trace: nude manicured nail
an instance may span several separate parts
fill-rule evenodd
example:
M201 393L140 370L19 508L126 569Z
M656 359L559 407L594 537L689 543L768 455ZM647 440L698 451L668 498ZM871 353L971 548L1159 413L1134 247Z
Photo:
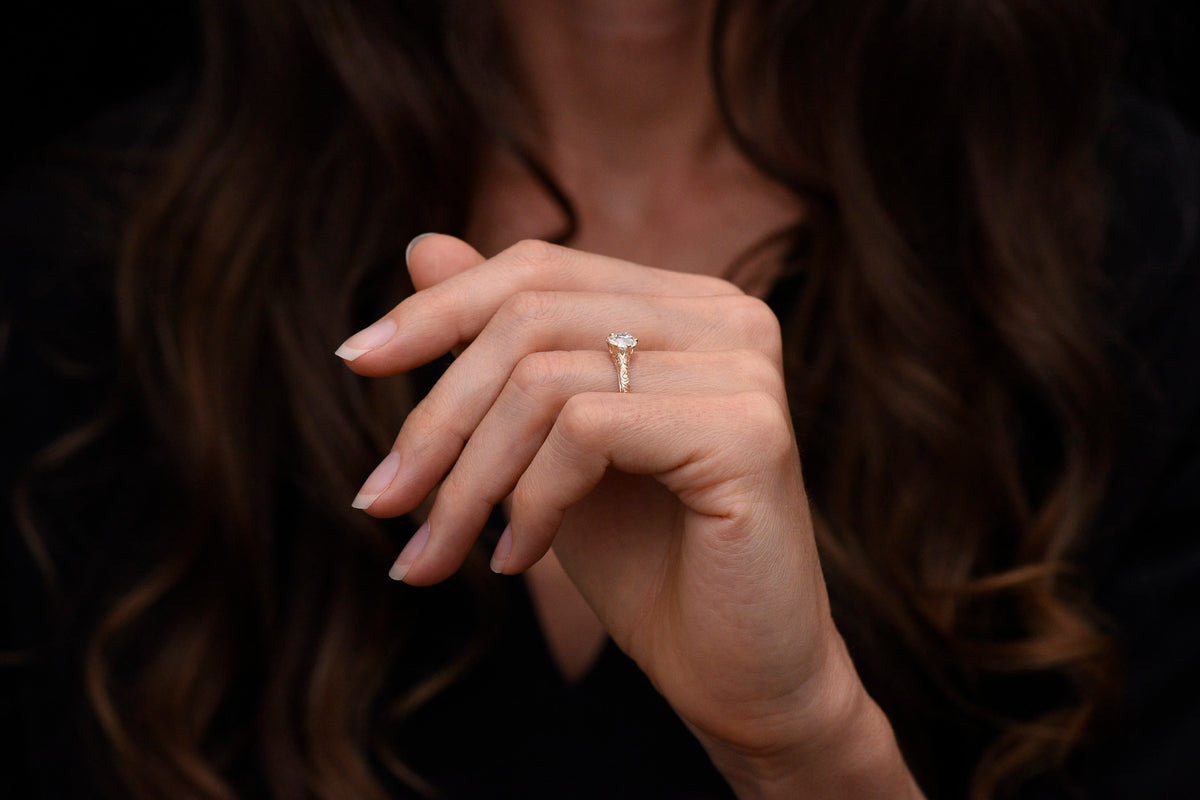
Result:
M400 462L399 455L393 451L388 454L373 471L366 480L352 503L352 507L358 509L367 509L388 486L396 475Z
M507 525L504 530L498 542L491 560L490 566L493 572L502 574L512 548L512 538L511 525Z
M390 341L396 332L397 326L390 318L384 318L350 337L335 351L336 355L347 361L352 361L364 354L378 348Z
M414 248L419 241L435 234L432 232L426 232L428 233L423 233L416 236L410 241L406 248L405 257L406 266L408 265L411 254Z
M389 577L396 581L401 581L424 549L429 537L429 522L425 521L416 532L401 552L389 572Z

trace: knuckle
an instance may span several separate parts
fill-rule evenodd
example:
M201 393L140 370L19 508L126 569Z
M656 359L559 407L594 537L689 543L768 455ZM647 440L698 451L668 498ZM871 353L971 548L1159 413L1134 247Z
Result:
M524 239L506 249L505 255L519 265L530 268L536 272L540 272L562 260L564 248L542 240L534 239Z
M755 390L771 392L773 396L780 396L782 389L782 373L778 363L761 350L753 349L733 350L732 363L736 364L736 378L740 384Z
M782 354L782 342L781 327L778 318L768 305L761 299L747 295L741 295L734 300L733 320L747 340L773 359L779 359Z
M444 282L409 296L399 304L392 316L399 330L404 330L411 324L420 320L432 320L440 330L453 331L455 343L469 342L475 332L469 330L465 317L462 291L451 282Z
M697 295L704 295L723 296L727 295L738 296L744 295L743 290L731 281L720 277L707 275L695 275Z
M427 397L414 406L405 419L401 433L406 433L413 430L424 431L437 426L439 419L438 413L434 410L432 401Z
M792 437L790 422L783 407L774 395L763 391L753 391L737 394L735 412L740 422L739 438L743 444L766 459L772 460L783 457L789 457L796 445Z
M428 447L428 442L432 440L442 441L459 447L466 439L466 434L457 424L454 415L447 415L431 398L427 397L415 406L407 416L396 439L396 445L407 444L408 447Z
M447 475L437 489L435 504L451 510L456 517L482 521L486 519L491 509L502 501L506 494L498 485L487 481L480 482L478 475L456 466Z
M555 315L558 298L556 293L530 290L518 292L510 296L502 305L498 313L506 324L527 325L551 318Z
M531 509L537 508L543 504L537 488L526 474L519 480L509 495L511 504L510 519L520 517Z
M604 430L610 415L604 395L597 393L584 393L571 396L564 405L556 423L562 437L575 445L583 447L591 447L599 445L604 437Z
M536 396L560 387L569 375L569 370L564 362L564 353L539 351L524 356L514 367L509 380L518 390L527 395Z

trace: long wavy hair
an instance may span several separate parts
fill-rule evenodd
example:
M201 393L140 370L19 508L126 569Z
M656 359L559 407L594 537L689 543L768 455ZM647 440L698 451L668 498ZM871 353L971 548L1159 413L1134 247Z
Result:
M137 468L155 477L136 543L96 590L80 675L117 780L135 797L233 799L238 774L275 797L383 798L396 780L427 790L391 743L405 716L454 679L487 643L482 598L496 590L476 557L441 592L463 598L462 643L399 673L423 632L412 592L384 589L381 568L412 529L409 521L378 522L347 508L357 482L388 443L429 377L361 382L329 355L334 345L412 290L401 263L403 244L420 231L463 232L481 155L498 141L519 150L569 214L569 201L537 166L536 150L499 129L487 104L506 96L503 81L481 67L503 62L503 44L484 4L406 0L202 0L203 60L183 128L156 161L127 225L115 286L121 372L105 415L43 455L34 486L144 414L148 453ZM804 199L809 214L786 235L789 255L773 298L785 325L788 387L837 616L870 689L891 716L911 763L933 794L947 761L920 749L921 727L937 716L974 737L962 776L976 798L993 797L1063 762L1089 731L1105 701L1110 653L1070 559L1104 490L1111 445L1105 432L1113 395L1094 292L1106 212L1096 143L1104 121L1109 45L1096 8L1081 0L848 0L720 3L713 43L713 72L731 135L756 166ZM747 30L752 61L725 51L733 15L752 14ZM988 698L1021 694L1035 685L1048 700L1011 710Z

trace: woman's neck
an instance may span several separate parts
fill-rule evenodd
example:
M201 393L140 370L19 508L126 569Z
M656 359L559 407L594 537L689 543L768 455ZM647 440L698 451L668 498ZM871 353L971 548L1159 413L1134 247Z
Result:
M530 150L570 198L578 226L571 241L572 246L645 264L721 275L751 247L795 219L800 212L796 199L757 171L731 141L719 111L710 63L716 3L711 0L497 0L523 116L508 122L521 131ZM483 252L491 254L520 238L553 235L563 228L562 210L509 151L500 146L486 164L476 190L468 235ZM749 291L764 292L773 271L768 266L750 267L741 285Z
M546 151L538 153L563 181L606 179L649 182L668 171L685 169L711 152L720 139L722 128L710 77L709 62L714 5L710 0L499 0L517 83L532 117L531 123Z

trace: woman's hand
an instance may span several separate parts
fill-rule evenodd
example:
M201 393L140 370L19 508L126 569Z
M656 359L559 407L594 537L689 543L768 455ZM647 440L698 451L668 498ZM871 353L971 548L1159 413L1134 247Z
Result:
M821 754L822 768L809 767L803 782L830 766L829 757L883 719L861 687L830 616L784 392L778 322L767 306L720 279L649 268L538 242L521 243L488 261L452 237L430 236L413 242L408 263L418 292L338 351L359 374L377 376L404 372L459 347L461 352L426 398L410 413L388 457L368 480L355 504L380 517L408 513L441 483L427 521L397 560L392 575L418 586L440 581L458 569L495 505L511 496L510 521L493 555L493 569L510 575L528 569L551 548L616 642L641 668L697 735L732 782L750 792L799 789L795 770ZM606 334L627 331L640 339L630 366L631 392L618 394Z

